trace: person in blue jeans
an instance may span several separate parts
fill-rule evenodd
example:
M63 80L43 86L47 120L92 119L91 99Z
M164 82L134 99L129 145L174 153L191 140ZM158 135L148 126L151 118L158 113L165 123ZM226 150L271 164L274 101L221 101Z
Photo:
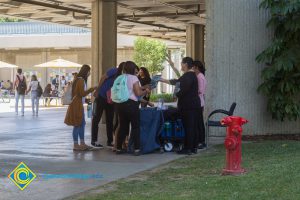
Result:
M30 85L29 83L29 87L26 93L27 95L31 90L31 94L32 110L32 115L34 116L38 116L39 106L39 99L38 95L37 90L39 83L37 79L37 76L36 75L32 75Z
M88 94L93 92L96 88L91 88L87 90L86 89L87 79L90 74L90 69L91 69L89 65L83 65L81 69L73 83L72 88L72 95L73 99L70 105L69 105L65 119L64 123L70 126L73 126L73 137L74 145L73 150L75 151L79 151L92 150L93 148L85 144L84 136L85 132L85 124L84 109L83 105L85 102L85 98ZM80 145L78 139L78 138L80 138Z
M26 89L27 89L26 80L25 76L22 73L22 69L19 68L17 71L17 73L14 84L14 89L16 89L15 94L15 111L17 116L18 114L18 107L19 99L21 99L21 115L24 116L24 101ZM21 87L22 84L25 87Z

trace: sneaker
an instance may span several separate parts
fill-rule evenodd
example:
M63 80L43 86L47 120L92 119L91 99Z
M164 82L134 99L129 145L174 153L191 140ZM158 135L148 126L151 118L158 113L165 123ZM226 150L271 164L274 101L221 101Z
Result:
M199 149L195 148L192 150L190 151L194 154L197 154L197 150Z
M91 143L92 146L96 148L104 148L103 145L102 145L98 143Z
M113 148L114 145L111 143L107 143L107 147Z
M191 150L183 149L179 151L177 151L178 154L187 155L192 155L192 154Z
M135 151L134 149L134 156L140 156L141 154L140 149L136 149Z
M23 112L21 116L24 116L24 114Z
M126 152L126 150L121 149L123 150L117 149L116 152L117 155L121 154L125 154Z
M85 144L81 144L80 146L79 144L80 148L84 151L90 151L95 150L95 148L91 146L89 146Z
M198 146L198 149L203 149L207 147L208 146L204 143L200 143Z

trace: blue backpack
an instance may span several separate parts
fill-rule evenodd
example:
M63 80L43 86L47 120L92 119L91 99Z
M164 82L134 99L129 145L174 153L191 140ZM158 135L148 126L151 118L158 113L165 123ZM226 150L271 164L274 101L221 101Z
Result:
M113 102L117 103L121 103L126 102L129 98L130 97L127 85L127 77L124 73L123 75L121 75L115 80L113 85L111 89L111 97Z

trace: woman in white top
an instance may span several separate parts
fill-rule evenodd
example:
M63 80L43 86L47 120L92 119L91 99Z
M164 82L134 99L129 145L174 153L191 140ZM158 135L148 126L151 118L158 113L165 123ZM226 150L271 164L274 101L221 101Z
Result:
M138 67L135 63L131 61L127 61L124 65L123 72L127 77L127 85L129 93L129 98L126 102L117 104L117 108L119 116L120 122L120 131L118 135L117 142L117 149L116 153L119 154L124 152L122 149L122 145L126 137L129 132L129 127L131 124L131 137L133 138L134 148L134 155L140 155L140 123L139 108L139 104L138 97L143 96L151 92L147 89L143 90L141 86L137 76L136 77Z
M39 83L37 79L37 76L36 75L32 75L31 77L31 81L29 85L29 89L28 89L26 94L28 94L31 90L31 94L32 110L33 116L38 116L39 106L39 98L37 92L37 90ZM36 106L36 111L35 109Z

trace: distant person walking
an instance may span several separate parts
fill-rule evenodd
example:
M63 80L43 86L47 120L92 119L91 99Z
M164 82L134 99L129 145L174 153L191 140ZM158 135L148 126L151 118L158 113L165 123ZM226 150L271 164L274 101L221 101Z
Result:
M73 126L73 139L74 145L73 150L75 151L79 151L92 150L93 148L85 144L84 136L85 132L85 123L86 125L85 119L83 103L85 102L85 96L94 91L97 88L91 88L87 90L84 88L86 88L87 80L90 74L91 69L89 65L83 65L73 83L72 88L72 95L73 99L71 103L68 108L64 121L66 125ZM80 139L80 144L79 146L78 140L78 136Z
M15 106L15 110L17 116L18 114L18 105L20 97L21 99L21 115L24 116L24 103L25 93L27 88L26 79L24 75L22 73L22 69L19 68L17 71L17 72L14 84L14 89L16 90L15 95L15 101L16 99Z
M36 75L32 75L31 77L31 81L29 85L29 87L26 93L27 95L31 90L31 94L32 110L32 116L38 116L39 106L39 98L40 98L38 94L38 90L37 92L39 85L39 81L38 83L37 77Z
M56 88L54 89L58 90L59 84L59 75L56 75L56 79L55 77L52 81L52 85Z
M64 90L67 85L67 82L65 78L65 76L61 76L61 82L60 80L61 86L61 90L65 91Z

